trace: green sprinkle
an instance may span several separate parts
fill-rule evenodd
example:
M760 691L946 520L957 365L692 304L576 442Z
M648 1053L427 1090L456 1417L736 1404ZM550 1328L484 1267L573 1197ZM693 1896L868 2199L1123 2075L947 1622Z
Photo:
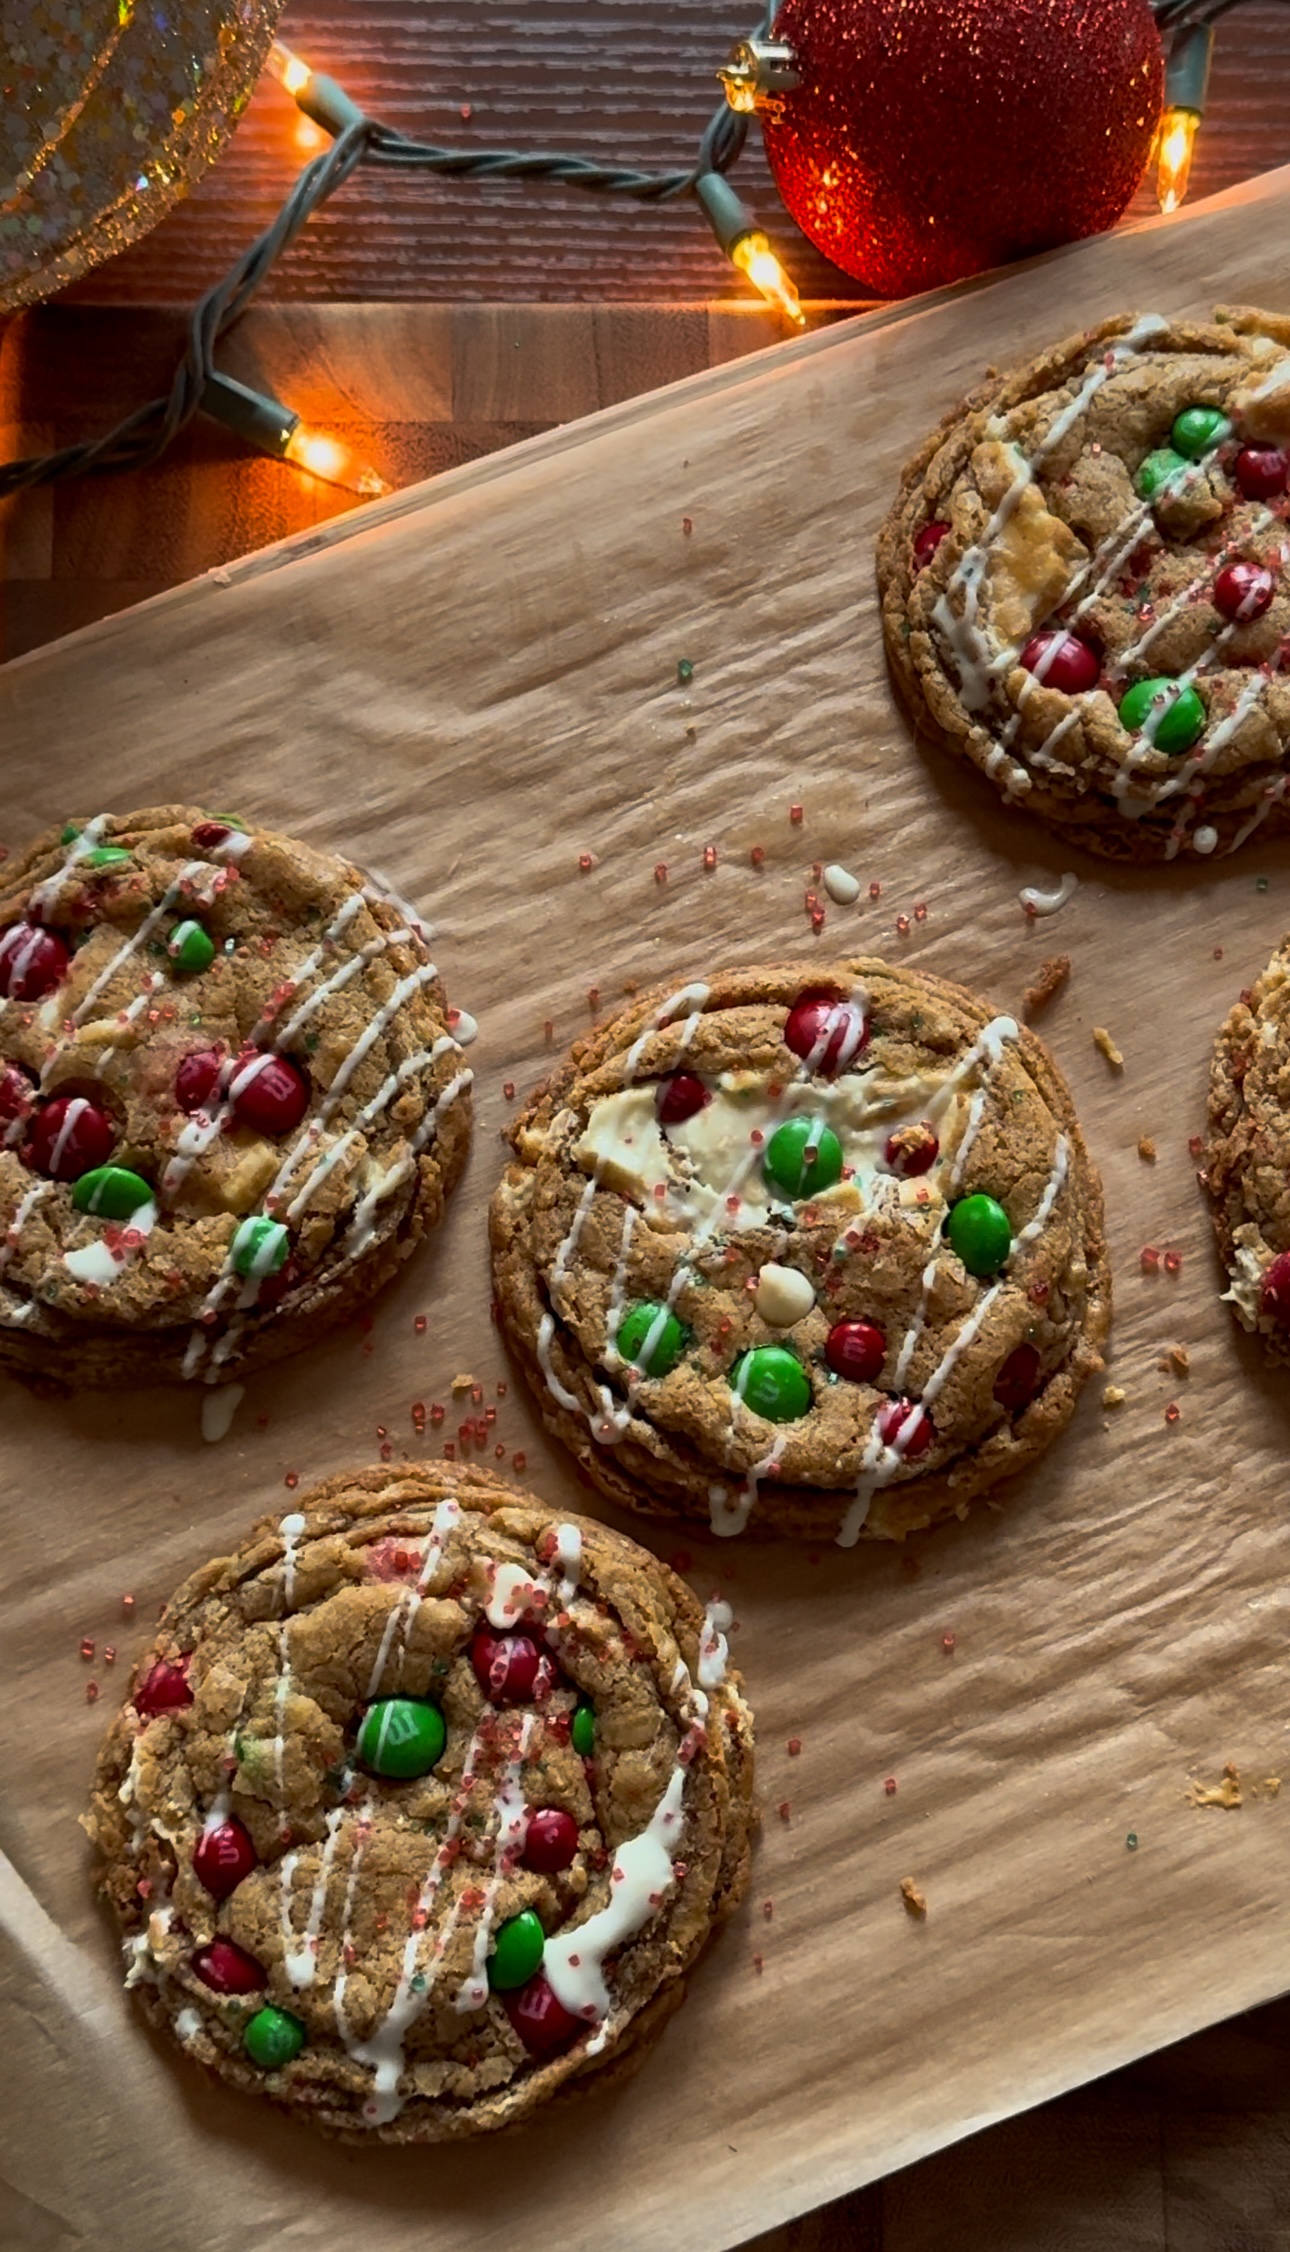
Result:
M1136 1851L1139 1843L1137 1832L1132 1831L1127 1834L1125 1842L1127 1851Z
M60 844L67 845L71 843L81 834L80 826L69 822L63 829L60 835Z
M595 1711L589 1702L580 1702L574 1714L571 1729L572 1746L584 1759L592 1756L595 1744Z
M693 680L695 670L693 662L687 658L682 658L677 665L677 678L679 684L686 685Z
M1269 888L1269 879L1265 876L1260 876L1256 882L1256 889L1261 893L1266 893Z
M417 1973L411 1981L411 1990L419 1994L424 1993L427 1987L427 1979L425 1974Z

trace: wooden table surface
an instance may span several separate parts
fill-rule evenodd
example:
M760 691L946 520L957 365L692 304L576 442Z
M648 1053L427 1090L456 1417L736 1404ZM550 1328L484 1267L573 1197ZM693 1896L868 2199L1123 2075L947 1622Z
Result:
M228 371L276 390L307 417L349 439L392 483L401 485L776 339L774 318L737 302L739 292L692 213L611 213L588 198L359 179L315 224L222 356ZM747 2252L1290 2252L1290 1999L1225 2024L760 2238ZM292 0L283 33L380 115L434 135L507 145L561 143L663 165L683 164L709 106L712 67L746 19L707 0L521 0L483 12L474 0L440 0L429 28L421 0ZM0 509L0 657L7 657L353 505L342 495L240 449L218 429L201 423L149 474L35 491ZM301 156L294 112L275 88L260 89L225 160L157 233L59 303L0 326L0 443L4 457L85 436L166 383L180 331L178 310L269 217ZM1290 24L1277 0L1259 0L1224 23L1195 174L1196 193L1217 189L1290 156ZM775 231L804 292L855 301L861 293L805 249L782 219ZM775 209L758 150L749 152L739 183L768 215Z

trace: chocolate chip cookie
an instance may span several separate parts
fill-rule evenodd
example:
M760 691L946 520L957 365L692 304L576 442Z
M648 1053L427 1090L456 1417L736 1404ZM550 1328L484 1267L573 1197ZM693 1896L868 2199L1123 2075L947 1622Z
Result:
M603 1492L625 1505L699 1518L720 1536L755 1530L838 1539L894 1538L965 1508L971 1497L1032 1460L1066 1422L1107 1332L1111 1297L1099 1189L1064 1082L1040 1040L959 987L866 958L821 969L796 965L736 971L641 999L583 1041L523 1111L490 1217L499 1318L548 1423Z
M1286 939L1250 991L1243 992L1219 1031L1211 1065L1207 1146L1202 1176L1209 1196L1220 1257L1227 1272L1228 1287L1224 1294L1245 1330L1258 1335L1270 1360L1290 1364L1290 1204L1286 1186L1290 1163L1290 941Z
M214 1384L302 1345L367 1299L437 1220L466 1159L470 1079L419 917L345 861L231 817L165 806L125 817L77 818L0 870L0 1369L67 1387L189 1377Z
M911 461L877 547L884 636L896 686L919 731L978 766L1004 796L1094 851L1126 860L1232 853L1254 834L1286 829L1290 711L1287 480L1290 457L1290 319L1246 309L1219 310L1212 325L1127 314L1046 352L1027 368L986 382L930 436Z
M433 2142L515 2124L560 2092L615 2076L644 2053L682 1997L690 1967L746 1888L751 1817L752 1722L728 1655L726 1605L708 1608L647 1552L595 1522L561 1516L486 1471L435 1464L337 1476L193 1576L171 1601L102 1751L88 1829L104 1860L102 1883L121 1921L130 1986L150 2018L218 2077L350 2138Z

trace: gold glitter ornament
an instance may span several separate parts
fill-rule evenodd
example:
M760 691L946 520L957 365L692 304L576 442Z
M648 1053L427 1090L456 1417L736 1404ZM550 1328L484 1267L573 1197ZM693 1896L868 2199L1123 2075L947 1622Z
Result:
M0 309L7 310L46 296L145 234L200 176L231 132L263 66L284 0L118 0L0 0Z

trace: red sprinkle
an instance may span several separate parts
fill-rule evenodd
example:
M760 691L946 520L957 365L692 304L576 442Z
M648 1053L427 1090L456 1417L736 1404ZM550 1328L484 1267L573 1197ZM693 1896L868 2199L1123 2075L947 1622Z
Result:
M789 1757L795 1757L800 1754L802 1747L800 1737L791 1737L786 1744Z
M506 1380L499 1380L496 1386L496 1393L498 1398L503 1398L507 1396L508 1390L508 1385Z
M1153 1245L1144 1245L1140 1252L1140 1262L1141 1270L1145 1273L1154 1273L1158 1270L1160 1259L1159 1250Z
M897 1779L893 1776L887 1776L884 1781L884 1791L886 1795L891 1796L896 1794L897 1790Z
M95 1702L99 1695L99 1684L92 1680L86 1683L85 1692L85 1702L90 1703Z
M505 1099L509 1100L513 1100L515 1095L515 1082L508 1080L503 1083L503 1091Z
M822 930L825 922L825 912L822 907L817 906L810 911L810 921L813 932L817 934Z
M499 1442L495 1446L494 1451L496 1459L504 1459L506 1452L505 1445Z
M907 935L911 927L909 916L902 913L897 916L895 926L897 934L901 936Z
M881 884L877 881L871 881L869 888L869 896L871 900L876 902L881 897Z
M552 1019L544 1020L543 1029L544 1037L547 1042L551 1041L554 1035L554 1024Z
M585 852L579 855L578 864L579 870L584 874L590 871L594 865L592 855Z
M425 1334L427 1327L427 1317L423 1314L418 1314L414 1319L414 1331L418 1334Z
M767 1899L762 1904L762 1911L764 1918L768 1921L773 1918L774 1906L773 1900Z
M758 844L752 847L750 851L750 859L753 867L761 867L765 860L765 849L762 845Z
M779 1803L778 1810L779 1818L786 1823L791 1820L791 1801L786 1800Z
M691 534L693 529L692 519L688 516L684 516L681 521L682 535L688 538Z
M513 1455L513 1465L517 1473L522 1473L526 1466L526 1455L521 1449Z
M790 804L789 814L790 822L796 825L800 825L803 819L804 809L801 803Z
M103 1655L104 1663L109 1666L115 1663L117 1653L114 1645L109 1644L104 1647Z
M286 1488L293 1490L298 1486L299 1480L298 1473L293 1470L286 1473L284 1479L284 1484Z
M120 1598L122 1610L127 1614L133 1612L136 1600L133 1594L125 1593Z
M956 1638L953 1632L946 1632L942 1637L942 1648L947 1654L952 1652L955 1647Z
M1194 1135L1188 1139L1188 1150L1193 1159L1199 1157L1202 1153L1204 1146L1202 1136Z
M444 1441L442 1448L443 1459L454 1460L456 1456L456 1446L454 1441Z
M717 864L717 848L712 843L704 847L702 859L705 870L711 871Z
M655 864L654 877L656 884L662 885L666 882L668 872L666 863L660 862Z
M1169 1250L1165 1252L1163 1262L1166 1272L1172 1276L1176 1275L1180 1270L1182 1262L1181 1254L1175 1250Z
M596 985L587 989L587 1000L589 1008L594 1012L598 1007L600 999L600 990Z
M95 1656L96 1645L93 1639L83 1638L80 1644L80 1654L83 1661L91 1661Z
M441 1403L435 1402L430 1405L429 1418L432 1425L437 1427L444 1421L445 1409Z
M1176 1424L1180 1419L1181 1411L1179 1405L1175 1402L1169 1402L1164 1411L1164 1418L1167 1424Z
M927 919L927 906L925 902L916 902L914 910L914 917L917 922L922 923Z

